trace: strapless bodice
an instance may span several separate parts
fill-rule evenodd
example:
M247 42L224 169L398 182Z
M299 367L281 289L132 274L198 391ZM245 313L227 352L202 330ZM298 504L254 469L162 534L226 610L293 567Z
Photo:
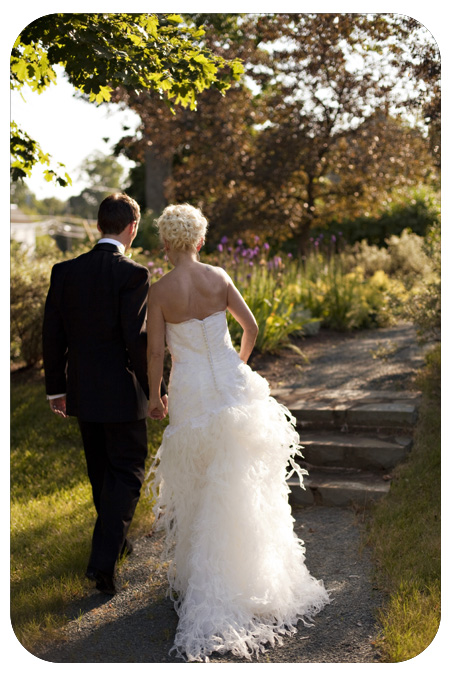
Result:
M173 363L200 361L207 360L210 356L216 359L223 355L225 356L228 350L234 350L228 330L226 315L226 310L212 314L204 319L192 319L176 324L166 322L166 339L172 358Z
M250 387L253 391L253 395L258 399L268 395L268 383L242 362L233 346L228 328L226 311L219 311L202 320L192 319L176 324L166 322L166 339L172 359L172 366L169 384L169 412L171 429L188 421L193 425L204 422L204 415L216 412L227 406L240 405Z

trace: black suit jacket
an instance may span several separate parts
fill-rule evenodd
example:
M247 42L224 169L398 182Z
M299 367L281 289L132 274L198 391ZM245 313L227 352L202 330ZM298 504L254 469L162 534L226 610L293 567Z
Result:
M125 422L146 418L149 392L148 386L146 352L146 305L149 286L149 275L147 269L121 254L113 244L102 243L96 245L91 251L76 258L56 264L53 268L45 309L43 331L43 354L47 395L67 393L67 413L86 421L105 422Z

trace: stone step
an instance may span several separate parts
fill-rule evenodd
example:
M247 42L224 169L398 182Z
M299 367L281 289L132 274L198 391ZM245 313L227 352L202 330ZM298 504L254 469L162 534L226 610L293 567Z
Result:
M342 430L365 428L390 430L401 429L411 429L417 420L420 392L405 391L401 392L314 388L303 389L296 387L284 387L272 391L272 395L289 409L296 419L299 429L314 428L338 428Z
M289 496L289 500L292 506L305 506L318 505L344 507L354 505L363 506L381 498L389 492L390 486L390 476L383 477L367 471L349 470L338 470L334 471L313 469L308 476L303 477L305 489L300 487L298 478L294 476L287 481L291 492Z
M387 472L405 459L412 447L412 438L407 436L356 434L345 433L334 431L310 431L306 430L301 433L300 443L304 447L301 451L307 465L312 465L316 467L350 467L381 472Z

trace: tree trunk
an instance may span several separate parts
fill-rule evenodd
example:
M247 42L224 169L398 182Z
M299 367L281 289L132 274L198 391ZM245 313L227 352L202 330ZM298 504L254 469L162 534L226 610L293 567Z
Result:
M156 216L159 216L167 204L165 196L165 184L171 173L171 166L172 162L171 158L158 154L152 146L149 146L145 154L145 200L147 209L151 209Z
M301 258L307 254L308 248L308 242L310 230L310 221L306 222L302 222L301 229L297 238L298 252L299 257Z
M310 175L308 180L307 189L307 204L306 211L299 226L299 234L297 239L299 256L302 257L307 254L309 235L310 237L310 231L315 217L314 212L315 208L314 181L314 176Z

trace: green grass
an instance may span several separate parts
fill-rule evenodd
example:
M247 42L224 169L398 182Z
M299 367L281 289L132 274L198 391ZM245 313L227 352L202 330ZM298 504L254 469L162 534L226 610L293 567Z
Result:
M428 647L437 633L440 619L440 444L440 346L434 348L429 354L426 367L419 375L417 383L423 394L418 425L415 430L413 450L408 460L397 468L389 495L375 507L369 527L369 542L373 548L378 569L377 580L381 588L387 591L388 599L379 616L382 633L376 644L385 662L401 662L414 658Z
M49 637L52 630L64 622L64 609L70 601L87 593L92 585L84 577L90 546L90 540L95 517L78 426L75 419L62 420L51 413L46 400L42 375L37 369L13 375L11 385L11 620L17 638L30 652L35 644ZM131 536L138 536L150 527L152 519L149 501L142 497L132 525ZM149 448L155 450L160 443L163 427L149 420Z

